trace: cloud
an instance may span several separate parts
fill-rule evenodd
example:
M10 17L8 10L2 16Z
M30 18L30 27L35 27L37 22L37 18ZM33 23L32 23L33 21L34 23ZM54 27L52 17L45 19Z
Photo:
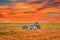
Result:
M22 3L20 2L25 3L28 1L26 0L0 0L0 5L13 5L17 3Z
M27 2L27 0L16 0L22 2Z
M18 3L23 2L21 3L33 4L39 4L43 3L47 1L51 4L51 3L55 3L53 2L57 0L0 0L0 5L12 5L16 4L16 1ZM59 0L58 1L59 3Z
M50 3L54 1L55 0L34 0L36 1L28 0L0 0L0 5L13 5L17 3L21 3L22 1L22 3L33 4L41 4L47 1Z
M0 0L0 5L12 5L17 3L15 2L19 3L17 2L21 3L19 2L30 4L40 4L46 1L47 0L38 0L34 1L30 0ZM48 0L50 2L53 0ZM30 1L32 2L29 2Z
M50 1L50 3L55 1L53 0L48 0L49 3Z
M46 0L36 0L38 1L29 2L29 4L40 4L44 2Z
M0 5L13 5L15 3L11 0L0 0Z
M0 18L4 18L4 15L2 14L0 14Z
M30 4L39 4L43 2L40 1L37 1L33 2L28 3Z

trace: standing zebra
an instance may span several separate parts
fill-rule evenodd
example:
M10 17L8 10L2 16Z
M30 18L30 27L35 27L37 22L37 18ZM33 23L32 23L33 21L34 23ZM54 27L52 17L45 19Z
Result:
M40 26L38 22L37 21L34 25L34 29L40 29Z

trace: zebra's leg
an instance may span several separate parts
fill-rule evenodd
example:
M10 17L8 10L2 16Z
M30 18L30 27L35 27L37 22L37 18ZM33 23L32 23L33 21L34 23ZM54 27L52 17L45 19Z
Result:
M30 28L32 27L28 27L28 30L32 29Z
M33 29L37 29L38 28L34 26Z

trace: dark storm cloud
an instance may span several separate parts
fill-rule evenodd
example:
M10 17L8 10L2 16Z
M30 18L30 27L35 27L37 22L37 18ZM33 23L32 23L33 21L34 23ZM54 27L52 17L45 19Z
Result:
M31 4L40 4L45 2L47 0L39 0L31 2L29 2L26 0L15 0L17 1L9 0L0 0L0 5L12 5L16 3L17 2L21 2ZM53 2L53 0L48 0L49 3Z
M16 1L23 2L31 4L39 4L45 1L47 0L38 0L31 2L33 1L29 2L29 0L18 0Z
M54 0L48 0L49 4L51 4L55 2Z
M0 5L12 5L15 4L11 1L13 0L0 0Z
M27 0L16 0L22 2L27 2Z
M53 2L55 0L48 0L49 2Z
M37 1L33 2L28 3L30 4L39 4L43 2L40 1Z
M30 2L28 3L31 4L41 4L48 1L49 4L54 3L54 0L36 0L38 1Z
M38 1L30 2L28 3L30 4L40 4L44 2L46 0L36 0Z
M56 7L60 5L60 2L55 2L55 0L48 0L49 4L48 2L48 7Z
M17 2L27 2L27 0L15 0L17 1L9 0L0 0L0 5L12 5L16 3Z

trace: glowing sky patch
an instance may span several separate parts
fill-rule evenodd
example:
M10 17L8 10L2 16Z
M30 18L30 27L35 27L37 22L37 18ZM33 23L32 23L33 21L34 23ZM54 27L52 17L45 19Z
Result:
M47 1L51 3L52 2L54 1L52 0L39 0L31 1L33 0L29 1L31 0L0 0L0 5L11 5L17 3L15 2L19 2L20 4L20 2L24 3L33 4L39 4L43 3Z
M5 20L6 22L7 20L10 21L46 21L51 22L55 20L56 21L60 21L55 19L60 19L60 18L55 18L47 17L49 18L45 17L47 18L43 17L47 14L45 13L52 12L60 12L60 0L0 0L0 16L1 20L0 21L4 20L3 21ZM2 14L3 16L4 17L1 16Z

